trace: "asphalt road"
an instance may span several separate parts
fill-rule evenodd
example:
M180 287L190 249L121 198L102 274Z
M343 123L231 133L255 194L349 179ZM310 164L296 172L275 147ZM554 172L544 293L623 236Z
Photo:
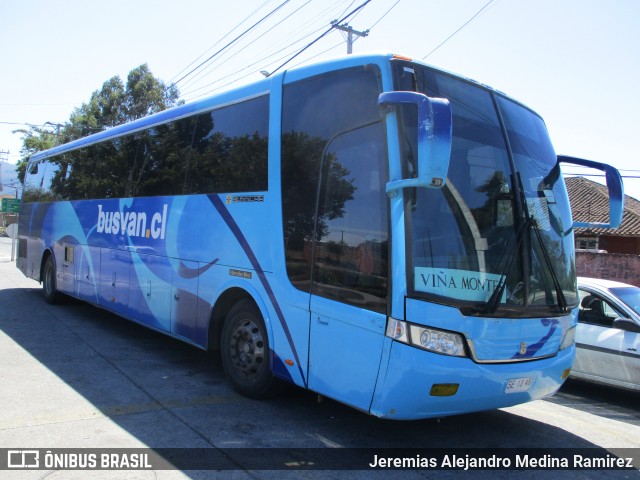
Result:
M511 408L433 420L406 422L380 420L295 387L268 401L252 401L235 394L225 381L219 358L85 304L73 301L55 307L44 303L38 284L25 278L9 260L9 239L0 237L0 449L119 448L200 448L224 453L233 448L264 455L262 448L298 449L307 448L317 457L338 447L357 455L361 449L401 452L405 449L516 449L595 449L598 453L615 452L619 449L640 449L640 395L570 381L555 397ZM282 470L250 470L250 458L230 458L233 470L184 470L80 471L66 470L0 471L0 478L32 479L121 478L147 479L164 478L387 478L393 474L399 478L457 478L466 473L481 478L640 478L638 470L574 470L561 472L548 470L484 470L469 472L454 470L413 469L392 472L382 471L301 470L291 463ZM307 461L302 453L299 466Z

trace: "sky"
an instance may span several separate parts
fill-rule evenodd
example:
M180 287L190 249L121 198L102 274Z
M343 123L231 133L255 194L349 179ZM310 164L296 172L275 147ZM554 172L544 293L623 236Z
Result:
M21 136L11 131L33 125L65 123L72 112L114 75L126 80L127 72L144 63L165 83L175 82L186 102L262 78L260 70L271 72L330 28L330 21L339 19L359 6L366 0L201 0L111 0L105 3L81 0L1 0L0 68L0 158L14 164L20 157ZM354 53L386 51L405 55L490 85L534 109L544 118L557 153L608 163L622 170L626 193L640 200L640 177L640 161L635 145L640 125L635 112L640 112L640 52L640 0L414 0L372 0L348 20L353 29L370 33L353 44ZM345 35L335 29L288 63L285 68L346 54ZM213 60L182 80L183 76L213 55ZM222 48L248 30L227 49Z

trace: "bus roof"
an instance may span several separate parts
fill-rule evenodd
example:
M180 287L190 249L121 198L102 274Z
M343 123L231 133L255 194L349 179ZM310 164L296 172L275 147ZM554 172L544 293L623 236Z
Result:
M199 100L173 107L151 115L103 130L97 133L45 150L35 153L29 161L35 161L54 155L75 150L85 146L105 140L112 139L200 113L219 108L269 93L272 88L273 81L282 84L290 83L330 71L370 64L376 64L381 67L393 59L404 60L433 68L447 74L461 79L515 101L503 93L487 85L469 78L425 63L411 58L386 52L342 56L285 70L267 78ZM383 88L390 90L392 85L383 85Z

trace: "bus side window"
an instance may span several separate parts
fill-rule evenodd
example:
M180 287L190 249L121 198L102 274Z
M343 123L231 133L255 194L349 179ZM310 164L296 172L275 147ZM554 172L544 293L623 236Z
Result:
M201 114L197 119L185 182L184 191L191 193L217 193L267 191L269 108L269 95L259 97Z
M287 274L292 286L308 293L311 287L311 274L316 206L320 177L320 166L326 146L334 137L357 127L379 121L380 111L377 100L381 90L379 68L370 65L365 67L335 71L291 83L284 86L282 103L281 174L283 228Z
M324 158L320 200L317 215L313 293L384 313L386 309L388 264L388 239L387 196L385 192L385 180L387 176L385 134L380 122L339 135L329 144Z
M25 183L23 195L23 200L26 202L35 202L41 199L43 192L44 175L46 168L46 164L40 161L31 164L25 177Z

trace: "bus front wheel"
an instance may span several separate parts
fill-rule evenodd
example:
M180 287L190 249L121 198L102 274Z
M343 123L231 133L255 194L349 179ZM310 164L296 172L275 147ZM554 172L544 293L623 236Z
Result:
M45 261L43 268L42 278L43 292L45 300L51 304L59 303L60 295L56 288L56 270L55 263L52 256L50 254Z
M249 300L242 300L234 305L230 310L223 325L221 341L221 353L223 368L233 387L238 393L251 398L264 398L274 394L277 381L272 374L270 363L270 352L269 341L264 321L261 314L253 302Z

